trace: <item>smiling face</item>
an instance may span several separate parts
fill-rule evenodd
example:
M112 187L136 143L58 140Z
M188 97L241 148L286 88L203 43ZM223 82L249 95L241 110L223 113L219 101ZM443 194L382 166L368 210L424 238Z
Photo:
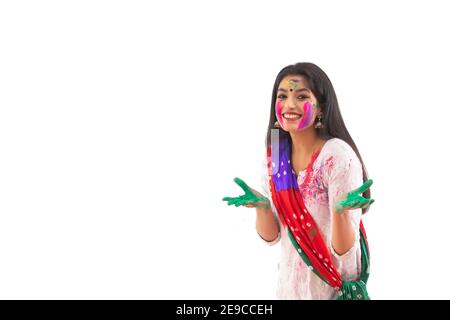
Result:
M284 130L290 132L296 132L308 129L309 128L313 128L314 121L319 111L317 107L317 101L310 89L309 89L305 80L302 76L293 75L284 77L278 86L277 98L275 106L276 116L279 123Z

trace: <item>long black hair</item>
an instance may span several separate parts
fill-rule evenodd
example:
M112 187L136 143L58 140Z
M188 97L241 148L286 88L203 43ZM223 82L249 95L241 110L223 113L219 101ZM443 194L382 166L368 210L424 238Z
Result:
M289 75L296 75L305 77L308 87L312 92L316 98L322 113L322 128L316 129L320 137L326 140L333 138L339 138L349 144L358 157L361 163L363 171L363 181L367 181L367 171L357 147L349 133L346 127L340 111L336 94L332 84L325 72L315 64L302 62L286 66L278 74L274 83L270 111L270 116L266 138L266 148L271 142L271 130L274 129L274 124L276 120L275 105L277 97L278 89L280 83L283 78ZM288 139L292 145L290 134L283 130L279 130L279 139ZM363 193L364 198L370 198L370 188ZM367 207L363 212L364 214L367 210Z

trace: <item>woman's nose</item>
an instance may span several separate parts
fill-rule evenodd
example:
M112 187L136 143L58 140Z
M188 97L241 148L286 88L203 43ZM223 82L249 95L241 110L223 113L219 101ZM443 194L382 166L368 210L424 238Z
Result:
M294 109L296 108L296 104L293 98L289 99L287 99L287 107L290 109Z

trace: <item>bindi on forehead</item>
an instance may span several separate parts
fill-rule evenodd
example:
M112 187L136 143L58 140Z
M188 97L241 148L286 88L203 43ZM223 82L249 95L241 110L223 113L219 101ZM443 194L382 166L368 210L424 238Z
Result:
M291 92L298 89L301 82L301 80L297 79L289 79L284 81L287 82L287 86L289 87L289 91Z

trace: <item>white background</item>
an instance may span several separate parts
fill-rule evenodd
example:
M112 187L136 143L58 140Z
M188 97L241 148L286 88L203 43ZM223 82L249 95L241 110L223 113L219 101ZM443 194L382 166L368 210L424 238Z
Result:
M374 181L372 192L376 202L364 218L373 260L368 288L373 299L449 299L450 279L445 275L450 262L447 245L450 219L448 205L448 91L450 66L448 40L449 21L444 1L255 1L188 1L7 1L0 3L0 299L270 299L275 297L279 244L272 248L262 243L254 229L254 209L229 207L221 198L243 194L233 180L236 175L258 190L273 81L280 69L289 64L303 61L314 62L325 70L335 86L343 116Z

